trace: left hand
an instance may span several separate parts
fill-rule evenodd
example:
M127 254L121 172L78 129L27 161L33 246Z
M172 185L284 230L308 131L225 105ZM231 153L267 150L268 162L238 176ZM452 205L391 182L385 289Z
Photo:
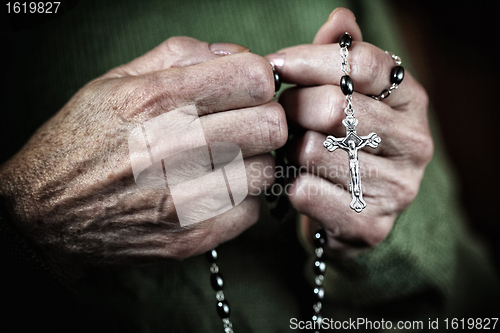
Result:
M58 113L43 125L20 151L0 167L0 204L5 205L9 218L48 264L61 276L78 278L87 266L121 264L142 264L155 260L187 258L204 252L239 235L258 221L260 204L257 195L274 181L273 174L262 170L274 170L274 163L270 152L284 145L288 134L285 113L279 104L272 101L275 87L271 66L265 59L236 44L210 44L188 37L171 37L149 52L127 64L115 68L81 88ZM226 180L205 177L213 167L221 167L237 155L228 154L228 150L218 149L217 159L209 157L208 148L212 142L232 143L241 149L242 162L230 175L232 195L239 198L235 209L227 209L230 205ZM139 186L132 162L144 169L157 171L153 187ZM189 159L183 154L173 155L180 151L189 152ZM177 189L174 202L174 186L184 183ZM188 223L180 223L181 215ZM250 195L246 197L246 184ZM182 164L177 158L182 155Z
M290 143L288 152L292 161L307 171L294 179L289 190L289 198L296 209L307 216L303 221L303 229L309 239L317 227L311 219L315 220L326 230L328 237L328 250L338 252L343 255L352 255L363 249L375 246L387 237L398 214L410 205L417 195L425 168L433 154L433 143L429 128L427 115L428 97L423 87L406 71L403 83L386 99L378 101L366 95L377 95L390 86L390 72L395 65L392 58L379 48L362 41L362 36L353 14L348 9L340 8L332 13L329 19L319 30L312 45L302 45L288 48L266 57L275 64L277 71L284 82L294 83L298 86L285 90L279 99L292 126L299 127L306 131ZM327 135L345 137L345 128L342 124L346 100L338 84L342 75L338 41L341 35L346 31L350 33L354 40L349 50L348 61L351 67L350 75L354 83L353 106L355 117L360 121L357 129L358 135L367 135L373 131L383 139L378 148L365 148L359 151L359 158L364 198L368 206L359 214L350 208L351 195L349 191L349 165L347 153L339 149L331 153L324 148L323 143Z

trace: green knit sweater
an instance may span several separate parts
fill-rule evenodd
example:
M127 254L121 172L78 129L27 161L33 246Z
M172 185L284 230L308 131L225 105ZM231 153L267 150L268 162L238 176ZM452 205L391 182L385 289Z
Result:
M8 35L11 66L5 70L13 82L5 88L7 105L4 130L10 132L13 141L9 153L14 153L37 127L52 115L85 83L110 69L141 55L171 36L185 35L209 42L233 42L247 47L254 53L264 55L292 45L311 43L315 34L333 9L340 5L350 8L356 15L366 41L405 57L389 7L383 1L306 1L302 0L204 1L189 0L117 1L93 1L85 0L55 20ZM436 153L426 170L419 194L411 206L399 216L389 237L377 247L354 259L329 258L325 282L326 298L322 312L324 317L339 320L366 318L373 320L422 320L427 331L429 319L440 319L440 328L444 328L444 318L498 316L498 284L486 251L467 229L456 199L456 188L438 136L435 130ZM167 260L148 266L131 268L93 269L75 285L62 284L29 247L28 243L5 218L0 221L1 264L4 269L0 301L10 320L21 327L35 318L36 328L46 325L54 330L76 331L84 327L95 332L222 332L222 324L215 310L215 298L209 282L209 264L202 256L176 261ZM236 332L289 332L291 318L308 319L312 308L312 251L297 234L296 213L291 208L283 222L270 216L263 199L261 218L257 225L219 248L219 266L226 282L225 294L231 305L231 318ZM411 71L411 64L405 61L405 68Z

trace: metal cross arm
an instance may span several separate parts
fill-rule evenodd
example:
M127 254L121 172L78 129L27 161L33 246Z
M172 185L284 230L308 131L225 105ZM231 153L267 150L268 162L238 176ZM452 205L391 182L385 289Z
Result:
M350 206L352 209L359 213L367 206L363 198L361 187L361 180L359 168L358 154L358 150L366 146L376 148L381 141L380 137L375 133L373 132L366 136L358 136L356 132L356 128L358 121L354 116L350 115L345 118L342 123L346 128L346 137L342 138L337 138L333 136L328 136L324 142L324 146L328 151L332 152L339 148L340 148L348 152L349 159L350 179L350 191L352 194L352 199Z

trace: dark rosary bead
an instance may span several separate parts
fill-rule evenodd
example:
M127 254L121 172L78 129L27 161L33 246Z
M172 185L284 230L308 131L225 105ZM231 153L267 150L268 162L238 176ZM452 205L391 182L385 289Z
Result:
M230 316L230 310L229 303L225 300L221 301L218 301L217 304L217 310L218 314L222 319L227 318Z
M326 232L322 229L320 229L316 231L313 237L314 241L314 245L318 248L320 247L324 247L326 245L327 241Z
M281 87L281 81L280 77L277 73L273 71L274 77L275 88L275 92L279 91Z
M323 287L315 287L313 291L315 296L318 301L320 301L324 299L325 292Z
M341 77L340 84L341 89L344 95L351 95L353 92L353 82L349 75L345 75Z
M391 83L400 85L399 84L403 81L404 75L404 68L401 66L396 66L392 69L391 74Z
M322 318L321 314L318 313L318 314L313 315L312 318L313 322L317 322L319 324L315 324L317 325L322 323L323 319L323 316Z
M352 38L350 34L346 33L342 35L339 40L339 44L341 48L344 47L348 48L351 46L352 42Z
M314 272L318 275L324 275L326 271L326 264L325 262L320 260L316 260L314 263Z
M218 254L216 249L209 250L211 251L206 252L206 256L207 260L211 263L215 263L216 262L218 258Z
M221 274L219 273L215 273L211 274L210 282L213 289L216 291L222 290L224 286L224 281Z

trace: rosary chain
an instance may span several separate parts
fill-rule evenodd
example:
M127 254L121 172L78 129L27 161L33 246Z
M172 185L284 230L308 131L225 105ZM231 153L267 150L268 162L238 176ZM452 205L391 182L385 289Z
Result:
M212 249L206 253L206 258L211 264L210 268L211 276L210 280L212 287L216 293L215 295L217 302L217 311L223 322L224 333L234 333L233 326L229 318L230 313L230 309L229 304L226 299L223 290L222 290L225 284L221 274L220 275L220 270L216 262L218 258L218 253L216 249Z
M340 54L342 59L341 68L341 69L345 76L349 76L349 74L351 70L348 60L349 51L347 46L344 46L340 48ZM347 94L346 97L346 106L344 110L346 116L354 116L354 111L352 105L352 94Z
M345 75L348 75L350 72L350 66L347 60L347 59L349 52L347 47L342 47L340 50L340 54L342 58L341 70L342 70Z
M323 319L320 312L323 305L322 301L323 301L325 292L323 286L324 276L326 269L326 263L323 259L324 247L327 242L326 232L322 229L318 229L314 234L315 254L316 256L313 268L315 275L315 283L316 285L313 290L314 297L315 301L313 304L313 314L312 318L315 328L320 327ZM317 329L314 333L318 333Z
M354 115L354 111L352 105L352 95L347 95L346 98L346 106L344 110L346 116L351 117L355 116Z
M400 84L394 83L393 82L389 88L384 90L380 95L373 95L369 96L376 100L382 100L390 96L393 91L394 90L398 89L399 85ZM390 55L396 65L397 66L401 66L402 62L400 57L391 52L387 51L384 52L389 55Z

